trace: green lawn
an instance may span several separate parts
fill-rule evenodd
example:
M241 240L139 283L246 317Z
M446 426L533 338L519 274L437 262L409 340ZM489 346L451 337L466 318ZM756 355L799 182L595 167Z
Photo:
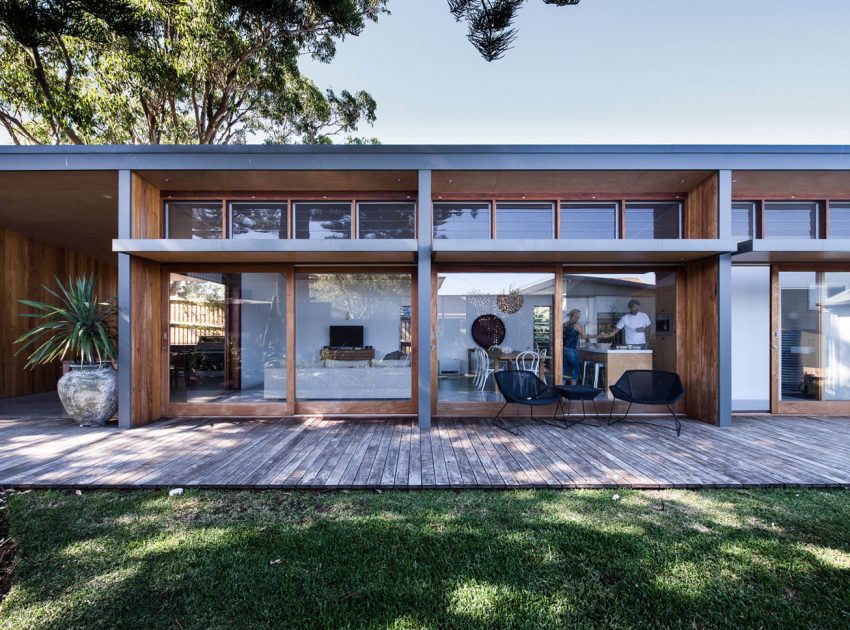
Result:
M323 493L191 491L173 498L165 492L29 492L12 496L8 504L13 534L19 545L11 590L0 608L0 628L140 627L163 628L284 627L503 627L708 628L713 627L850 628L850 491L780 490L774 491L617 491L576 491Z

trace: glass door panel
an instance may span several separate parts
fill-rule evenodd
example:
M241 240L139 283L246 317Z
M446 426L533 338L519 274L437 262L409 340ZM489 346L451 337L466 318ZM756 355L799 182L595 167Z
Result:
M170 273L169 282L169 390L171 403L217 404L248 403L278 403L286 400L286 275L281 273L190 272Z
M785 402L826 401L850 401L850 272L780 271L778 275L779 291L779 371L775 376L778 380L778 399Z
M439 272L437 283L437 357L438 401L449 403L501 403L505 401L496 389L492 370L515 368L519 353L529 352L527 366L537 365L538 373L549 382L553 381L552 347L552 315L554 303L554 274L536 273L451 273Z

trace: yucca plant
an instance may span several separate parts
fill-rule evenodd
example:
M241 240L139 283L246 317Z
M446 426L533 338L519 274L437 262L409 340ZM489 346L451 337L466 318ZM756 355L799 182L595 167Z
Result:
M54 277L58 292L43 284L45 291L57 299L56 304L30 300L18 300L22 304L37 310L19 315L40 320L36 326L17 339L14 343L22 345L16 354L29 350L26 366L31 369L63 360L67 357L74 357L81 364L95 364L114 363L117 353L115 343L115 322L118 302L114 296L102 302L97 300L94 275L70 278L65 286L58 277Z

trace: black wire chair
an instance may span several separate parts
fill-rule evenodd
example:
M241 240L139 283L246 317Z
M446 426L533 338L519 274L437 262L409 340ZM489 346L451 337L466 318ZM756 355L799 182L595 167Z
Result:
M667 406L672 414L675 425L677 437L681 434L681 425L673 406L678 401L684 396L685 391L678 373L655 370L629 370L624 372L618 381L609 388L615 399L628 402L627 410L621 418L611 421L614 406L612 402L608 420L608 425L622 421L626 421L632 404L661 405Z
M493 420L494 426L501 428L513 434L518 436L517 424L508 425L499 416L510 403L529 406L530 416L533 420L533 409L537 406L544 406L558 403L553 418L560 412L563 417L563 411L560 392L555 388L548 385L533 371L523 370L501 370L493 373L498 389L505 399L505 403ZM539 419L539 421L560 428L566 428L559 424Z

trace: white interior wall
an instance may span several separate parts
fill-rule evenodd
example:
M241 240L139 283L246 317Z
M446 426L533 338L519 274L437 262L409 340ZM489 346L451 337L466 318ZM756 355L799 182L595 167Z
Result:
M357 295L357 304L365 307L364 317L359 317L355 308L353 313L342 304L322 301L322 296L311 294L310 284L304 275L296 275L296 342L298 365L316 365L320 360L320 350L329 344L329 326L334 325L362 325L364 329L364 345L374 347L376 359L382 359L386 354L400 350L400 308L412 304L407 283L406 295L393 295L369 296L370 286L347 285L345 290Z
M733 266L731 278L732 288L732 411L769 411L770 389L770 270L768 266Z
M472 368L467 365L468 349L478 347L472 337L471 328L476 318L483 314L494 313L505 323L506 336L502 344L516 351L533 350L533 306L552 306L552 295L523 295L524 300L522 308L515 314L506 314L496 307L496 295L476 295L472 297L452 295L438 296L438 359L445 365L457 365L455 361L460 361L461 373Z

